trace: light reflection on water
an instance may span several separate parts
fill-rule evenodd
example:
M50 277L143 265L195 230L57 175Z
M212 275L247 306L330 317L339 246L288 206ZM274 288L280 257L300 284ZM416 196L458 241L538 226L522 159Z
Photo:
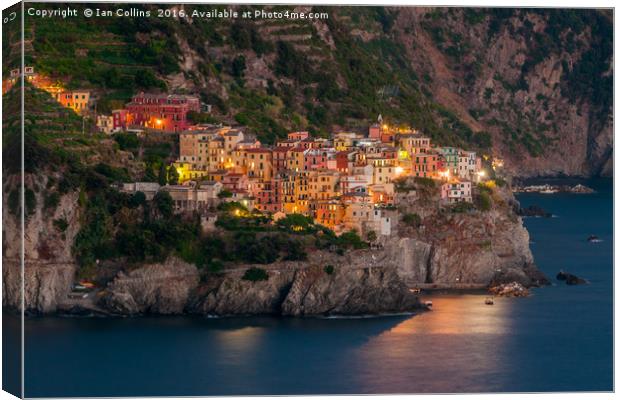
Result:
M510 328L508 317L513 299L496 299L495 304L491 306L484 304L485 295L455 295L443 294L427 297L433 301L433 311L406 320L375 337L360 349L356 364L360 366L358 383L363 392L388 393L397 388L409 387L416 392L440 392L485 391L500 390L501 388L489 381L490 376L489 372L501 367L497 349L502 347Z

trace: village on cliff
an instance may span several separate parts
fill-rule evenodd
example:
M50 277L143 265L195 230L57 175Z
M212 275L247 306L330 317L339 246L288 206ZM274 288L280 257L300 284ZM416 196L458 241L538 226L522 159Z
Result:
M433 144L431 139L415 129L392 126L378 117L365 134L344 131L333 133L330 138L317 138L304 131L289 133L286 139L278 139L274 146L266 146L242 128L210 124L192 124L188 117L189 112L210 111L210 106L202 104L198 96L186 95L137 93L124 108L112 111L111 115L95 115L97 130L110 135L119 132L134 132L140 136L153 132L165 132L179 137L179 157L172 165L177 174L176 184L160 185L154 182L125 183L118 189L128 193L142 192L151 200L158 191L169 192L177 211L199 211L208 225L212 225L216 217L208 212L222 202L236 202L243 206L233 211L238 215L250 214L253 210L271 214L275 221L289 214L303 214L338 233L353 230L362 233L373 231L379 235L390 236L398 220L396 207L400 196L408 196L397 186L406 176L439 181L442 204L471 203L473 186L487 179L481 157L472 151ZM49 93L63 106L83 115L92 115L91 93L87 90L67 90L35 73L33 67L25 67L24 74L26 80ZM10 78L3 82L3 93L15 84L21 75L19 70L12 70ZM493 168L502 166L501 160L491 160Z

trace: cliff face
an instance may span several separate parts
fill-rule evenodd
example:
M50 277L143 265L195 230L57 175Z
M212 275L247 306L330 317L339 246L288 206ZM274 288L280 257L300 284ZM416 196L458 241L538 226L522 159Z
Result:
M163 314L178 314L183 312L190 293L197 285L199 281L198 271L194 266L172 257L166 263L152 264L126 272L119 272L113 281L106 287L106 291L100 302L102 307L114 313L131 315L140 313Z
M396 37L401 41L416 72L429 77L428 86L435 100L452 111L475 132L491 132L496 154L505 158L507 170L514 176L599 175L612 176L613 123L610 98L612 79L610 22L608 13L600 13L542 10L537 11L513 10L408 8L399 12L395 24Z
M58 303L66 299L74 280L77 267L71 252L74 239L79 229L79 209L77 205L77 193L69 193L60 197L57 206L45 207L44 191L31 192L34 200L34 207L30 210L27 205L24 238L25 266L24 271L24 298L26 311L47 313L56 311ZM21 302L21 274L20 263L21 231L18 218L14 212L19 210L9 205L10 196L3 196L3 304L10 308L19 309ZM26 187L45 187L47 179L39 176L26 175ZM7 182L8 187L18 187L18 176L11 176ZM66 222L61 232L58 221Z
M324 259L320 256L311 261L300 263L276 263L268 266L269 279L253 282L242 279L243 272L233 271L214 276L208 276L205 283L199 283L197 268L172 258L165 264L148 265L126 274L120 273L106 289L106 294L99 302L99 306L115 314L178 314L184 312L207 315L253 315L262 314L300 316L309 315L358 315L416 311L423 308L416 297L409 290L392 267L357 267L345 264L336 266L332 273L327 273L322 266L313 264ZM251 266L239 266L242 270Z

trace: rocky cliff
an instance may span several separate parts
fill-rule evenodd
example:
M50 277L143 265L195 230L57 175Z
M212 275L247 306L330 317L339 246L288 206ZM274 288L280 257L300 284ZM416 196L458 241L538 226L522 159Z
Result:
M46 313L56 311L58 303L66 299L76 274L77 265L71 252L74 239L79 229L79 210L77 206L77 193L73 192L60 196L56 205L47 207L44 192L28 189L26 205L23 241L24 261L24 300L26 312L41 312ZM19 215L20 210L13 199L17 196L17 188L19 184L18 175L9 176L4 187L12 188L3 199L3 282L2 293L4 306L19 310L21 302L22 280L20 255L22 239ZM26 188L44 188L49 180L44 177L28 175L25 181Z
M150 313L159 314L177 314L185 312L196 314L225 316L232 315L258 315L262 314L298 316L311 315L366 315L401 312L413 312L424 308L400 278L393 267L387 265L378 267L361 267L356 264L344 264L334 267L333 272L326 272L325 267L315 263L325 261L324 254L318 254L306 263L275 263L267 267L268 279L254 282L242 279L243 271L252 266L241 266L232 271L206 277L202 283L198 280L198 270L193 266L173 258L162 264L146 265L127 274L121 273L108 285L103 296L99 301L99 306L115 314L129 315Z

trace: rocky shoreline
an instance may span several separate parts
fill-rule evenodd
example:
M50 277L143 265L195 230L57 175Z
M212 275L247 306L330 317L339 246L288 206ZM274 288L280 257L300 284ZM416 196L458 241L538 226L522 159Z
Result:
M75 292L73 287L79 268L71 254L72 244L80 225L80 209L75 207L77 193L69 193L61 198L52 218L40 207L30 216L26 225L26 251L25 290L26 312L32 315L66 314L79 316L192 314L217 316L270 315L298 317L311 316L353 316L419 312L428 309L419 299L418 289L431 288L488 288L515 282L526 288L548 284L548 279L536 268L529 246L529 235L516 211L519 206L508 187L494 190L494 207L487 211L456 212L435 206L439 199L417 196L412 201L402 200L399 206L400 214L419 213L419 223L415 226L399 222L391 236L378 239L371 249L350 250L340 253L327 250L311 249L304 261L277 261L270 264L229 264L219 273L208 272L173 256L163 262L129 265L122 260L112 260L98 266L100 278L96 288L83 292ZM19 232L16 220L5 213L3 303L8 309L20 307ZM268 279L252 281L244 279L244 273L250 268L261 268L267 273ZM61 217L68 221L67 229L61 233L53 226L53 220ZM44 204L43 199L37 199L37 204Z

